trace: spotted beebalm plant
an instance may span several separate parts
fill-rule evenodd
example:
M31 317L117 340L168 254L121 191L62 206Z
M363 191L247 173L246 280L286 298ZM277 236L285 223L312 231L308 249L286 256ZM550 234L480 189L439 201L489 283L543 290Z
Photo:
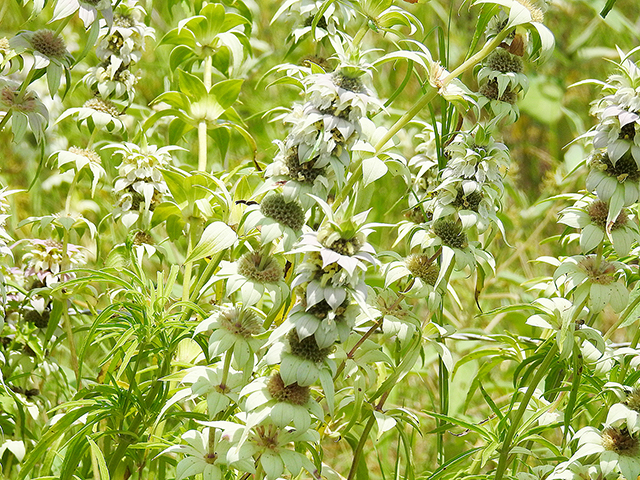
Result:
M561 480L635 478L640 473L638 375L638 304L640 117L638 50L625 43L636 34L624 0L605 2L616 11L606 22L594 21L589 1L497 0L458 2L407 0L289 0L280 2L152 0L38 0L0 6L0 146L3 160L0 178L0 462L1 478L233 480L427 478L432 480L475 479ZM615 72L606 73L593 52L616 54ZM606 81L581 82L565 95L563 82L593 73ZM559 29L560 55L552 57L554 38L545 21Z

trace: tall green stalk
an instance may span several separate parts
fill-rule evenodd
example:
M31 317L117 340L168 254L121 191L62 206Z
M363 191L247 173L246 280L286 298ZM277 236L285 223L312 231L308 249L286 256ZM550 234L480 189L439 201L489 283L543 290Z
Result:
M548 372L548 370L555 358L558 351L558 343L554 341L541 364L538 368L535 375L520 402L518 410L512 415L510 415L510 426L504 439L500 453L499 462L495 473L494 480L501 480L506 469L512 447L512 443L531 399L537 387Z

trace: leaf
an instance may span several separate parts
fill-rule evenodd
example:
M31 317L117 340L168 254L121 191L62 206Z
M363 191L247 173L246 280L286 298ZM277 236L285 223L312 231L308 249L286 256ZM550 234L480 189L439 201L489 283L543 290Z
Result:
M604 19L614 6L616 2L616 0L607 0L606 4L605 5L602 9L600 13L600 16Z
M379 440L382 435L386 432L391 429L396 425L396 421L393 417L386 415L381 412L373 410L373 413L375 417L378 431L377 433L376 440Z
M178 69L178 80L180 91L196 101L200 100L207 96L207 91L203 82L199 78L192 74L188 73L181 69Z
M87 441L91 448L92 460L92 464L98 467L98 471L100 480L110 480L109 472L102 452L95 442L88 436L86 436ZM94 475L96 473L94 470Z
M189 256L185 259L185 263L198 261L206 257L212 256L232 246L238 238L236 234L225 222L217 221L206 227L200 240Z
M376 157L369 157L371 158L364 159L362 163L363 178L364 186L366 186L375 181L383 176L387 173L388 169L386 165L383 161Z
M211 91L220 105L225 110L235 103L240 92L243 80L237 79L231 79L219 82L212 86Z

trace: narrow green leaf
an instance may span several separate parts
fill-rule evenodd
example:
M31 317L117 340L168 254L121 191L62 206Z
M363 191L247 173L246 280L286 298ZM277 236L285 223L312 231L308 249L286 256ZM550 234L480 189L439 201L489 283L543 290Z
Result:
M91 449L91 453L93 457L92 464L94 460L96 465L97 464L100 480L110 480L109 472L102 452L95 442L88 436L86 436L87 441L89 444Z
M610 11L611 11L614 6L616 2L616 0L607 0L606 4L605 5L602 9L599 15L603 18L605 18Z

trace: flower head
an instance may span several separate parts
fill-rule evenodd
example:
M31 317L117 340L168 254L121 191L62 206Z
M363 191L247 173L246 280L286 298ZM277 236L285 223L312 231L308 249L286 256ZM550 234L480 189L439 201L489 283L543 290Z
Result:
M100 157L93 149L84 149L73 146L66 150L56 152L59 168L64 168L71 163L77 172L88 166L92 176L93 177L91 195L95 196L95 190L100 179L106 176L106 171L102 166Z
M344 212L338 212L335 216L328 204L319 201L328 217L328 221L316 232L304 234L302 239L292 252L297 253L301 252L306 253L304 263L299 267L298 276L294 279L293 286L306 284L306 302L310 307L324 300L335 310L346 300L347 290L364 300L366 292L360 273L368 268L366 263L375 264L373 247L366 240L366 236L372 231L365 222L368 212L364 212L349 218L345 215L348 202L344 204Z
M73 273L66 273L65 271L77 266L85 263L85 258L78 246L71 244L67 244L65 249L62 243L54 240L50 240L30 239L31 250L23 256L23 261L27 261L27 267L25 271L26 276L35 275L42 282L48 286L54 283L65 281L74 277Z
M236 367L241 370L252 370L254 363L254 355L265 342L262 320L253 309L237 305L233 306L225 305L217 312L199 324L195 332L196 333L212 330L209 340L209 353L212 358L227 352L232 352Z
M12 38L10 42L12 47L19 53L29 50L33 53L35 59L34 68L46 68L50 63L54 63L61 67L70 67L73 58L67 50L65 43L61 36L57 35L53 31L46 29L42 29L34 32L30 31L23 32Z
M121 114L117 106L112 102L99 97L94 97L84 103L83 107L67 109L59 118L58 121L69 116L76 116L77 120L78 126L85 124L91 132L97 127L115 133L125 130L125 126L121 119Z
M577 432L575 436L578 440L578 451L569 459L568 463L572 463L579 459L592 454L599 454L602 475L606 477L617 468L625 479L635 479L640 473L639 442L637 437L624 428L608 427L601 432L592 427L586 427Z
M310 387L298 385L296 382L286 385L277 371L269 377L261 377L253 381L243 389L242 394L247 397L244 407L250 413L247 419L247 424L251 426L263 423L268 417L268 421L281 428L291 425L297 430L303 432L308 430L311 423L311 414L318 419L322 419L323 415L322 407L310 396Z
M577 304L586 301L593 312L599 312L609 303L616 312L621 312L628 303L629 293L625 285L617 281L625 266L619 262L609 262L594 255L567 257L556 270L554 277L556 281L561 280L573 294Z
M176 480L181 480L201 473L204 480L222 480L224 476L223 469L230 467L237 468L249 472L253 471L253 466L245 461L231 462L228 457L231 449L235 447L237 442L229 438L223 430L213 427L206 427L202 431L192 430L188 431L181 436L185 444L172 446L166 449L162 453L178 452L186 456L178 464L176 470ZM228 422L212 422L217 426Z
M215 279L227 279L226 291L228 296L239 291L242 303L247 306L254 305L262 299L265 292L269 294L276 307L288 293L288 287L284 280L284 269L280 260L277 256L255 251L246 253L235 262L222 262L220 270L216 274Z
M604 342L600 332L584 324L585 309L578 310L578 306L563 297L538 298L532 304L537 313L529 317L526 323L532 326L554 331L560 354L560 359L567 359L572 353L576 336L585 339L604 350Z
M305 221L305 214L300 204L294 200L288 200L284 195L276 193L271 193L265 197L259 205L255 206L251 206L247 209L245 227L249 229L260 226L261 240L262 244L265 245L272 242L279 237L283 237L283 246L284 250L289 250L298 239L303 225Z
M44 135L49 119L49 112L36 93L26 89L21 95L20 84L5 78L0 78L0 118L4 117L8 111L26 121L19 122L16 120L12 120L12 130L15 142L21 141L26 131L27 121L36 139L39 143L44 139ZM19 124L25 125L22 129L17 128Z
M610 161L615 165L627 152L640 167L640 135L635 134L640 128L640 71L634 62L627 58L620 52L623 61L619 64L619 73L611 76L603 87L603 91L606 95L594 105L593 111L599 119L599 123L596 127L593 142L594 147L598 149L606 149Z
M606 238L612 243L617 254L621 257L628 254L634 241L640 239L640 235L627 210L623 208L618 215L612 222L608 224L609 212L609 204L601 199L579 198L574 205L563 210L559 221L572 227L582 229L580 236L580 245L583 252L588 253L600 245Z

